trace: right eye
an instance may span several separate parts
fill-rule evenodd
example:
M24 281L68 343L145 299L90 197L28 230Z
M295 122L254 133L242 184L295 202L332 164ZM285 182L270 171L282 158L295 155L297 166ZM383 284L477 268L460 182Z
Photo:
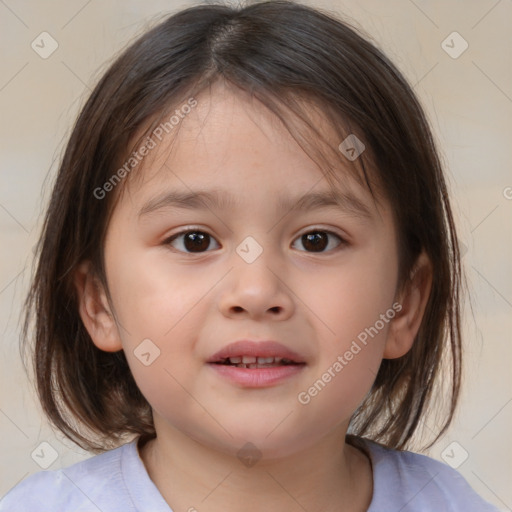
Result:
M190 253L200 253L204 252L209 248L211 241L215 241L217 243L214 238L207 233L206 232L194 229L187 229L171 236L171 237L164 241L164 245L169 245L175 248L181 252Z

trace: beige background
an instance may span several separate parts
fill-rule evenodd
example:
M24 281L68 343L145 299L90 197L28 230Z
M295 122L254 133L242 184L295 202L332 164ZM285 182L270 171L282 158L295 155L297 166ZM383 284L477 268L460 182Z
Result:
M512 100L512 2L508 0L463 1L379 0L314 0L313 5L336 11L364 31L386 52L410 80L428 112L446 164L461 241L467 249L464 259L472 292L473 317L468 309L464 323L468 357L462 402L457 419L447 435L430 450L429 455L442 461L442 452L454 441L447 451L454 463L462 460L465 450L469 457L457 468L478 493L504 510L512 510L512 440L512 342L512 174L511 170ZM55 0L51 2L1 0L0 4L1 44L0 106L1 110L0 211L1 262L0 275L0 454L0 497L26 476L41 469L30 456L44 441L54 447L56 458L49 469L65 466L89 456L48 429L21 366L18 350L19 314L29 278L32 249L41 225L40 213L49 192L47 174L52 178L65 140L80 105L110 58L163 13L194 4L174 1ZM60 46L48 59L42 59L30 46L43 30L50 33ZM441 42L456 30L470 47L455 60L444 51ZM462 40L448 41L455 51L461 48Z

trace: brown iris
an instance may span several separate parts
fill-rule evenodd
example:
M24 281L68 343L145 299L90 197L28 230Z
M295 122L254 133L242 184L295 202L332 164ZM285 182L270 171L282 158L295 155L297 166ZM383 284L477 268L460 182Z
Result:
M192 231L184 234L184 245L187 250L191 252L200 251L208 249L210 242L210 236L206 233L199 232L195 231Z
M302 236L302 242L305 248L308 250L319 252L323 251L328 245L328 238L327 233L318 231L320 232L314 232L306 234Z

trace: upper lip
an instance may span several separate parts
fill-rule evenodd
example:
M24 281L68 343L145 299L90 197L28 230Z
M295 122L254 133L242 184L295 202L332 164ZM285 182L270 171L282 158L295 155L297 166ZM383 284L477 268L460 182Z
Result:
M260 357L271 357L284 359L288 359L296 363L305 363L304 358L298 353L275 341L261 341L239 340L224 347L209 358L207 362L212 363L220 362L228 358L235 357L249 356Z

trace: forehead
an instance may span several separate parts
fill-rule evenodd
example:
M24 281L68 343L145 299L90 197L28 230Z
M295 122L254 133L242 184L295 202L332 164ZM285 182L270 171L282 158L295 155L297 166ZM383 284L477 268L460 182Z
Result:
M194 98L195 107L181 110L179 105L172 111L182 115L174 117L175 124L171 127L169 122L170 116L164 117L162 123L143 135L151 137L153 148L149 151L127 181L128 194L138 203L145 202L165 187L177 188L182 196L193 189L215 189L217 203L233 202L233 198L220 190L233 188L236 183L272 191L273 195L269 200L276 198L276 190L280 190L278 202L285 206L287 189L294 188L326 195L334 190L347 195L371 198L358 176L359 168L345 158L338 150L339 136L327 121L324 113L313 105L306 105L308 120L316 131L322 134L324 140L312 142L312 129L300 121L292 127L300 127L293 135L277 116L256 99L241 91L227 86L223 83L217 83ZM315 157L319 155L325 158L325 163L332 169L336 168L336 178L340 186L333 187L333 182ZM317 155L312 155L308 147L318 149Z

